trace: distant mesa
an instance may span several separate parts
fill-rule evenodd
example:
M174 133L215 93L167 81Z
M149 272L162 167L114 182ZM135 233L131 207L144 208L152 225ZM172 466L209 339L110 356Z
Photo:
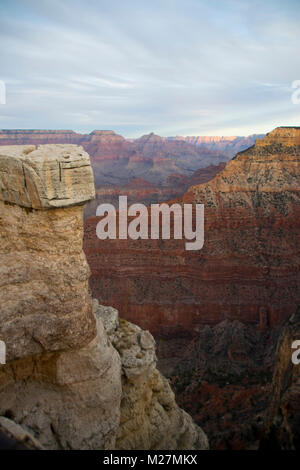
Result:
M89 135L115 135L115 132L112 130L96 130L92 131Z
M188 179L197 170L213 165L217 166L222 162L226 162L239 151L251 146L257 136L239 137L221 137L217 136L183 137L172 138L162 137L152 132L135 139L127 139L111 130L94 129L90 134L82 134L69 130L34 130L26 129L8 130L2 129L0 133L0 145L29 145L52 144L72 144L81 145L90 156L94 174L96 188L113 185L120 187L129 184L133 178L140 178L160 188L168 186L170 182L169 178L172 174L177 173Z

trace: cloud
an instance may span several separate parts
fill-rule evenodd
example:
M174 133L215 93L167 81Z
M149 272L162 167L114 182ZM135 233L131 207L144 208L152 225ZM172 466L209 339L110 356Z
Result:
M153 0L149 2L112 0L108 2L102 0L85 2L80 0L17 0L13 2L2 0L0 6L0 48L1 64L0 79L5 80L7 87L7 104L0 108L1 127L14 128L65 128L86 131L109 128L128 136L137 136L143 133L153 131L163 135L214 134L226 133L237 134L268 131L277 125L300 125L299 109L291 102L291 82L300 78L297 61L300 32L298 27L300 14L295 1L266 0L262 1L212 0L208 2L200 0Z

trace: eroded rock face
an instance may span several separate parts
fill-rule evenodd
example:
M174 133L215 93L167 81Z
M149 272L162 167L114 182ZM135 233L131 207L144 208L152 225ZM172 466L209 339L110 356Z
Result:
M0 177L2 193L0 224L1 241L0 296L0 336L7 346L7 366L0 366L0 414L12 418L37 438L43 447L50 449L72 449L113 448L120 418L121 383L119 355L108 340L101 321L97 321L93 313L88 281L90 272L82 249L83 227L83 204L95 194L92 173L88 156L80 147L48 145L37 149L25 147L1 148L5 157L0 157ZM21 173L25 174L26 185Z
M97 321L97 336L86 346L80 349L56 353L47 353L10 362L5 366L0 366L0 415L9 416L17 423L21 423L23 428L35 436L45 449L111 449L115 447L116 435L119 425L120 416L121 384L120 358L116 351L108 340L101 321Z
M0 200L26 207L40 209L68 207L87 202L95 197L93 177L89 156L82 148L74 145L45 145L43 146L4 146L0 147Z
M116 448L121 450L130 449L208 449L207 437L201 429L193 423L191 417L176 405L175 397L167 380L156 368L155 341L150 333L123 319L118 320L116 309L100 306L95 302L95 313L97 317L102 319L111 342L120 355L122 368L122 393L120 426L117 433Z
M97 336L91 343L82 349L55 353L49 353L12 362L4 367L0 367L0 415L9 416L17 423L21 423L25 433L34 436L43 448L50 449L208 449L208 443L206 435L192 420L190 416L178 407L168 381L156 369L155 343L151 334L130 323L118 319L118 313L115 309L101 306L94 300L94 311L97 321Z
M93 178L88 156L81 148L74 146L64 146L48 145L37 149L33 147L2 147L0 158L0 306L1 315L0 336L7 345L7 361L46 351L56 351L62 349L78 347L88 343L96 334L95 320L92 313L92 304L88 286L89 268L82 250L82 240L83 228L81 204L93 197L94 191ZM59 170L60 163L64 169Z
M161 442L164 448L207 448L207 440L204 434L176 404L169 386L155 368L155 345L151 334L131 325L129 330L120 327L117 311L108 307L100 308L97 301L93 304L88 285L89 269L82 249L83 229L83 203L92 197L94 189L88 157L81 149L74 146L47 145L36 150L32 147L6 148L4 157L0 157L0 185L2 192L0 207L0 338L7 345L7 365L0 365L0 435L3 423L21 439L32 436L44 449L111 449L118 448L135 449L141 446L146 449L159 445L159 438L165 433L167 437ZM156 386L168 404L170 412L160 409L161 399L153 399L152 375L157 375ZM127 416L131 424L129 439L122 427ZM58 168L66 156L69 163L60 174ZM139 408L128 409L125 403L139 403ZM135 424L144 422L144 434ZM150 397L143 406L145 396ZM24 170L26 183L21 176ZM161 417L156 416L159 408Z

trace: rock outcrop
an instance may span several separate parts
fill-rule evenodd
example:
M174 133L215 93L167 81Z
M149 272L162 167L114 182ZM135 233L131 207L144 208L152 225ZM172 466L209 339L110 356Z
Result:
M33 146L0 146L0 200L27 208L40 209L69 207L87 202L95 197L95 193L93 185L93 175L88 154L80 147L72 145L46 145L37 147Z
M150 333L123 319L119 320L118 311L110 307L99 306L98 301L94 299L95 315L101 319L111 342L120 355L122 370L122 393L120 426L117 433L116 447L123 450L128 449L187 449L192 447L196 449L203 449L208 448L208 441L202 430L193 424L191 417L185 412L179 408L175 401L175 397L167 379L157 370L156 365L155 341Z
M96 328L88 286L89 268L82 250L82 205L94 197L93 178L88 156L79 146L47 146L36 148L31 146L11 147L2 147L0 151L0 307L1 314L0 335L6 344L8 360L18 359L29 355L69 348L79 347L89 342L96 334Z
M82 215L84 204L94 196L94 186L88 155L79 147L71 145L48 145L40 147L2 147L0 154L0 259L0 338L7 346L7 363L0 366L0 422L18 436L30 437L45 449L125 449L150 448L181 449L207 448L206 436L187 414L178 407L168 383L156 369L155 345L150 334L133 325L119 323L116 310L99 307L97 302L93 304L88 285L89 269L82 249L83 229Z

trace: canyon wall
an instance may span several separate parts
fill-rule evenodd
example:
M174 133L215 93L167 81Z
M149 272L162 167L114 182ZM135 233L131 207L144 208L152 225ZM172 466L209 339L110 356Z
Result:
M0 129L0 145L27 145L56 144L78 144L87 138L84 135L79 134L71 130L53 130L23 129Z
M224 320L237 320L262 328L278 325L294 311L300 299L299 280L300 275L299 238L300 219L299 188L300 147L299 143L300 129L278 128L269 134L263 141L258 140L253 147L239 154L210 182L192 187L182 198L182 203L203 203L205 207L205 242L202 251L185 251L184 240L108 240L104 242L96 238L97 217L87 220L84 247L92 272L91 285L94 294L102 303L116 306L129 319L148 329L155 334L168 337L178 334L194 335L206 325L214 325Z
M239 154L208 183L193 186L181 199L181 203L203 203L205 207L205 241L202 251L185 251L184 240L97 240L96 232L97 217L86 221L84 248L92 270L91 289L100 302L118 307L125 318L152 332L158 343L159 369L170 378L178 402L203 428L209 437L211 449L258 449L270 420L267 416L270 397L274 395L272 376L278 360L274 355L282 323L292 315L300 301L300 258L299 254L300 214L300 128L277 128L263 140L258 140L253 147ZM276 436L267 442L279 442L279 447L296 445L291 441L297 434L297 428L288 407L296 408L296 383L290 388L285 386L284 370L276 384L276 401L272 413ZM295 428L286 445L281 441L290 423ZM278 391L282 388L287 391L285 401L281 406ZM286 345L284 365L288 364L290 349ZM288 421L279 419L282 409ZM292 392L290 404L288 391Z
M136 203L141 203L148 206L152 204L158 203L172 199L181 197L188 188L194 184L198 184L209 181L225 167L225 163L221 163L217 165L210 165L207 167L196 170L191 176L186 176L176 173L169 176L166 181L163 187L156 186L141 178L133 178L127 185L121 186L105 186L96 190L96 195L95 200L91 201L87 206L84 213L85 218L92 217L96 214L96 210L99 204L108 203L112 204L118 208L119 196L123 195L127 196L129 205Z
M83 229L83 211L85 203L94 197L93 176L88 156L82 148L74 145L40 145L0 147L0 162L0 339L7 344L6 365L0 365L0 433L4 432L18 441L29 440L35 448L58 449L203 449L208 447L207 438L201 429L194 424L190 416L178 407L168 381L156 369L155 343L150 333L128 322L120 321L116 310L100 306L97 301L92 301L88 285L89 269L82 249Z

